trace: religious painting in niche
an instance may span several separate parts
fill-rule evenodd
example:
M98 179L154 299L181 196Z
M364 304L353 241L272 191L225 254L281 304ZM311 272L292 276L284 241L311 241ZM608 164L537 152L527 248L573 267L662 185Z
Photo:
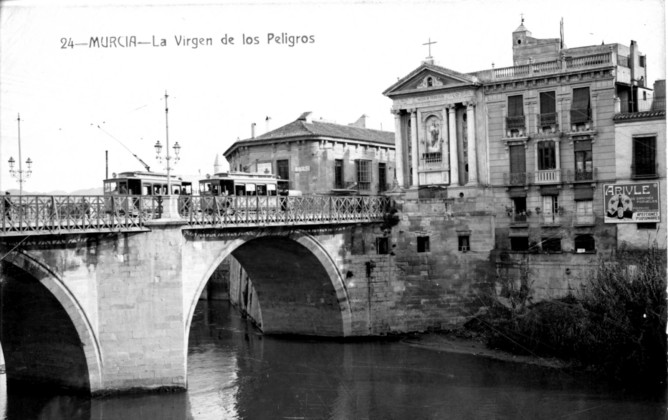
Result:
M426 141L426 151L429 153L440 152L441 134L441 122L438 118L434 116L430 116L426 121L425 125L426 131L425 139Z

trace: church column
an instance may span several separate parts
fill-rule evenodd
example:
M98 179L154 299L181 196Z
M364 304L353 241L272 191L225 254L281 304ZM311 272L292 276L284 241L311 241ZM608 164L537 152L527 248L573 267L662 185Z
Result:
M395 120L395 165L396 171L395 180L400 188L405 188L404 179L404 147L405 149L404 140L402 135L401 116L401 110L392 110Z
M418 138L417 115L417 109L411 109L411 137L412 159L412 178L411 187L418 187Z
M449 140L448 129L447 108L444 107L442 111L442 122L441 126L442 140L443 142L440 149L442 156L441 166L442 170L449 161ZM451 182L451 179L449 177L448 182Z
M456 116L454 103L453 105L448 105L449 141L450 177L450 186L459 186L458 152L456 126Z
M470 101L467 105L467 124L468 152L468 169L469 177L468 184L477 184L477 165L476 142L476 132L475 121L474 104Z

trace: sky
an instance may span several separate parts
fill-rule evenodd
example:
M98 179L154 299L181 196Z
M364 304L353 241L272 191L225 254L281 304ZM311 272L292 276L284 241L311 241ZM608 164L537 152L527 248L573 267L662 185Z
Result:
M145 169L133 154L142 159L153 171L164 172L165 165L156 159L154 143L179 142L182 153L171 171L193 181L213 172L213 161L237 140L251 137L251 123L256 123L256 136L266 132L266 117L272 130L295 120L307 110L317 118L346 125L367 114L369 128L395 130L390 101L381 92L419 66L429 53L425 43L432 39L431 54L439 65L464 73L513 65L511 36L522 20L536 38L559 38L559 23L562 17L567 47L636 41L641 52L647 55L648 82L665 78L665 6L663 0L549 0L340 1L243 1L186 3L167 0L147 2L73 1L57 2L19 0L0 2L0 190L18 189L18 181L10 175L8 158L18 160L19 124L22 161L33 160L32 174L24 183L24 193L80 190L102 186L108 154L108 173ZM118 37L117 47L102 48L89 45L92 38ZM211 38L212 45L184 45L184 38ZM165 93L169 111L165 114Z

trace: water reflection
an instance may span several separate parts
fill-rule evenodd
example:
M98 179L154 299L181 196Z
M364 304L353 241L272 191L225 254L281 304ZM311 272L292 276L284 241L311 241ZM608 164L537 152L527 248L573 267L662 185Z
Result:
M197 309L190 336L188 368L189 391L185 393L132 396L91 400L72 396L30 397L11 394L6 398L6 419L195 419L516 419L551 419L560 417L574 419L662 419L665 415L665 391L658 395L628 396L592 379L540 368L412 347L399 342L378 341L345 343L304 339L284 339L260 336L225 303L208 304L202 301Z

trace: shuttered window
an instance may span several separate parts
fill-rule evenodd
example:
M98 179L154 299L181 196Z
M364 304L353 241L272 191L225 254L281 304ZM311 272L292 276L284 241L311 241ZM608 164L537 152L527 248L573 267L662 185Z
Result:
M583 88L577 88L573 89L573 99L571 109L571 123L576 124L589 122L590 116L590 96L588 86Z
M523 109L523 95L516 95L514 96L508 96L508 117L524 116Z

